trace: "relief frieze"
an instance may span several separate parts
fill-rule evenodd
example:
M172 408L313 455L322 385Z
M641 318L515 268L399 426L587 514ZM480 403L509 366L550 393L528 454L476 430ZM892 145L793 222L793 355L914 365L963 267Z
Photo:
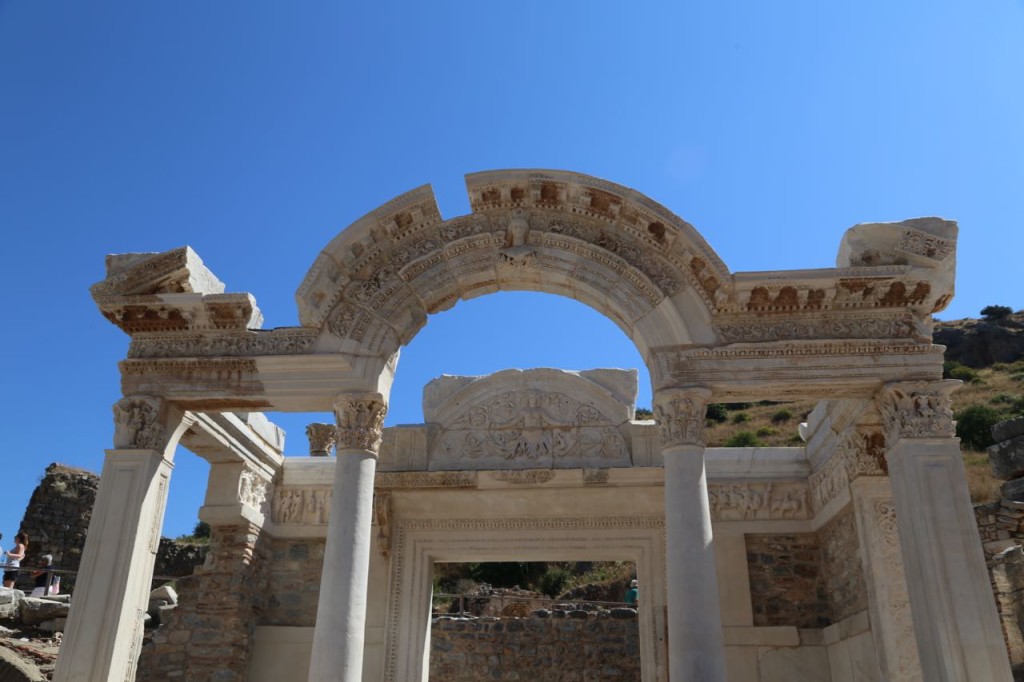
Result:
M711 518L717 521L778 520L808 519L810 515L807 485L799 482L767 482L763 483L745 483L731 484L709 483L708 489Z
M206 334L145 335L133 337L128 352L128 358L176 358L222 356L240 357L246 356L289 355L305 354L311 350L319 335L319 329L303 328L293 328L268 331L249 331L240 333Z

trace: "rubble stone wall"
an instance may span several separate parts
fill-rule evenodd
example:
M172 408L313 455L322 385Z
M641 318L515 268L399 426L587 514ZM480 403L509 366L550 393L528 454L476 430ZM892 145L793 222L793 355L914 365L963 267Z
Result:
M858 537L853 512L848 509L846 513L842 513L823 527L820 531L822 550L822 574L825 592L829 601L831 623L836 623L866 609L868 605L866 585L864 577Z
M481 619L473 620L442 618L433 620L431 630L430 679L451 682L472 682L501 679L518 679L536 682L578 682L586 680L640 681L638 619L598 618L592 616L584 619L565 618ZM517 677L508 677L513 670Z
M779 535L746 535L746 543L749 577L755 626L793 626L801 628L819 628L831 624L831 611L821 575L822 553L819 537L813 533Z

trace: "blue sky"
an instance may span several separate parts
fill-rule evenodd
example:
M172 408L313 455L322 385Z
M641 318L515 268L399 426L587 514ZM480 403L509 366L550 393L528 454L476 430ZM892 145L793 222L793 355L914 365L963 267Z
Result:
M98 314L87 289L104 275L104 254L192 246L231 290L254 293L270 327L298 324L293 294L320 249L347 224L403 191L430 182L447 218L469 212L461 177L470 171L523 167L568 169L603 177L643 192L693 223L732 271L831 267L844 230L856 223L938 215L960 221L958 295L942 319L972 316L989 303L1024 308L1020 279L1024 180L1024 1L956 2L867 0L855 3L668 2L360 3L51 1L0 0L0 220L6 245L3 352L4 484L0 531L12 538L29 496L48 462L58 461L99 471L113 432L109 406L119 398L117 366L129 339ZM512 366L638 366L640 356L615 325L576 302L543 295L501 294L465 302L436 317L402 353L388 424L419 422L421 385L440 373L484 373ZM192 529L205 485L205 462L179 450L164 533L175 536ZM324 415L290 415L289 454L306 452L301 425ZM644 374L640 403L650 403Z

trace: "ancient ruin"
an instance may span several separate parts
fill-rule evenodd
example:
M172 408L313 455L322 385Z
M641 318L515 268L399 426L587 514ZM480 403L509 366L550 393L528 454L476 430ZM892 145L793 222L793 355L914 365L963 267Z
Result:
M629 559L646 587L639 614L640 670L643 681L1008 681L1012 678L948 404L959 382L942 379L942 348L931 343L932 316L953 297L956 225L937 218L855 226L842 237L835 269L732 273L693 227L635 190L568 172L520 170L468 175L472 214L443 220L427 186L400 196L346 228L316 257L296 296L301 327L264 330L252 295L230 293L190 249L108 257L107 277L91 289L102 314L132 337L128 355L120 364L123 398L114 407L113 449L108 450L55 681L133 680L173 457L178 444L211 462L203 519L213 527L211 546L194 594L146 657L143 680L187 673L192 679L406 681L427 679L432 565L438 561ZM513 370L486 377L444 377L425 388L423 426L382 428L399 351L428 320L456 302L501 290L532 290L573 297L609 317L635 342L654 383L654 422L634 421L636 374L626 371ZM802 448L705 448L703 433L708 402L820 399L803 430ZM262 411L334 413L334 425L310 428L311 457L283 457L282 436Z

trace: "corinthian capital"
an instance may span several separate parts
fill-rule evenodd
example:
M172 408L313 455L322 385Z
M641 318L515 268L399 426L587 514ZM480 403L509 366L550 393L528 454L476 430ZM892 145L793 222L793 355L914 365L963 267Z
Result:
M377 396L343 396L334 402L334 409L337 421L336 447L338 451L346 449L354 449L378 452L381 443L384 417L387 411L385 403Z
M337 437L337 428L334 424L318 423L310 423L306 428L306 434L309 441L309 450L311 456L329 456L331 450L335 445Z
M114 446L120 449L148 449L162 452L167 446L174 428L165 423L167 407L163 399L151 396L129 396L122 399L113 405L115 427Z
M706 407L711 395L711 390L701 387L663 389L656 392L654 403L654 413L658 426L663 448L681 445L704 445L704 432Z
M931 382L900 382L888 384L883 387L878 399L879 407L885 426L887 439L891 445L901 438L952 438L955 434L955 424L951 407L951 393L963 384L956 379Z

